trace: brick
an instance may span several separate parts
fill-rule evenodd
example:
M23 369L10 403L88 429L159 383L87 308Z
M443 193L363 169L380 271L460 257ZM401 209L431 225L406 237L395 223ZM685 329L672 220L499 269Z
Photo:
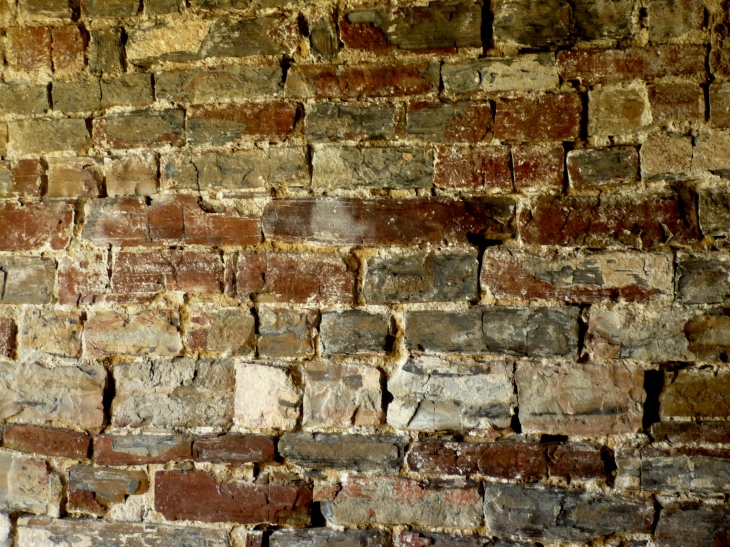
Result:
M327 520L336 525L363 525L370 524L436 527L475 528L482 525L482 501L476 484L461 480L445 481L435 484L428 484L409 479L393 477L370 477L348 476L334 500L322 504L322 511Z
M656 537L657 545L661 547L680 547L684 545L694 545L698 547L713 547L727 541L730 525L730 511L724 506L709 506L705 507L693 505L686 507L671 505L662 508L661 515L656 530Z
M44 461L29 459L3 452L0 455L0 509L7 513L20 512L39 514L50 514L56 516L60 513L61 491L61 484L57 477L51 474L50 470Z
M132 106L139 107L148 105L154 102L152 86L152 77L148 74L128 74L114 79L101 81L101 101L103 109L116 106Z
M699 239L698 227L692 213L686 213L685 201L672 192L664 190L620 195L605 195L600 198L585 196L567 196L563 197L543 196L536 198L530 207L523 211L519 220L519 231L523 242L532 244L570 246L581 245L597 248L625 246L648 250L661 246L667 243L676 244L688 243Z
M271 437L250 435L240 435L229 434L221 436L215 436L195 437L193 445L193 454L196 461L219 463L236 463L234 464L269 462L274 461L275 455L275 439Z
M386 147L370 148L348 147L326 147L315 150L312 161L312 187L327 189L369 187L391 189L405 189L430 188L433 183L433 151L427 148L405 147Z
M488 432L496 428L505 428L509 426L516 401L512 379L513 363L502 362L478 363L474 360L461 362L429 357L413 358L388 379L388 390L394 398L388 407L388 423L395 428L429 432L447 430Z
M21 359L30 360L46 357L66 357L73 358L80 357L81 349L81 337L82 329L81 316L79 312L55 310L43 310L35 309L24 312L18 328L18 348Z
M301 392L294 384L286 369L246 363L238 363L236 367L235 413L236 423L245 428L293 430L296 426L300 411ZM261 386L267 386L263 392Z
M186 125L188 144L192 146L208 145L209 144L219 146L246 137L254 138L258 140L283 140L293 132L297 110L295 105L284 103L273 103L271 104L256 104L209 106L193 106L187 110Z
M47 304L53 301L55 278L55 264L52 258L43 257L4 256L0 258L0 292L2 296L0 300L3 304Z
M24 205L10 202L0 204L0 233L4 234L0 242L0 251L21 251L51 249L56 250L64 249L68 245L71 235L71 229L73 221L73 212L70 206L60 203L28 203ZM22 226L22 230L17 229Z
M422 253L403 255L376 255L368 258L362 294L367 302L376 304L405 302L470 301L478 299L478 289L477 285L478 269L477 253L473 251L443 253Z
M0 366L0 400L4 401L0 409L0 418L5 419L12 417L14 420L41 425L53 422L60 422L86 428L97 428L102 426L104 419L102 398L107 378L104 368L100 365L60 366L50 369L38 363L20 363L2 362Z
M377 426L382 422L383 414L382 404L381 375L380 371L374 367L348 362L336 362L314 361L307 364L303 372L304 383L303 418L303 426L308 428L329 427L347 428L353 426Z
M666 124L673 122L704 121L705 115L705 99L704 92L701 86L695 83L672 82L674 83L659 83L648 86L649 100L651 106L654 123L659 124Z
M405 50L428 50L450 48L481 47L482 3L477 1L461 1L454 3L435 1L426 6L393 8L383 7L359 9L349 12L346 17L350 23L371 25L380 30L386 37L388 43ZM352 47L347 42L345 46Z
M357 22L351 22L348 11L343 11L338 13L337 24L339 31L340 41L347 49L354 50L366 50L368 53L378 55L392 53L398 46L389 43L387 38L383 31L372 24ZM441 51L450 52L454 51L452 48Z
M510 199L488 198L474 198L456 201L445 201L434 199L387 200L383 199L338 199L326 200L306 198L293 200L274 200L265 207L263 222L266 237L275 241L292 242L312 242L342 245L412 245L426 242L458 244L468 244L467 234L478 234L488 239L508 239L513 233L512 219L514 212L514 201Z
M116 393L111 410L113 426L119 428L165 429L199 427L226 428L231 425L233 412L233 389L235 380L234 365L230 360L220 360L183 358L175 360L148 360L116 365L113 371L116 389Z
M54 547L59 540L70 544L84 542L90 545L104 545L110 547L123 547L132 543L140 547L154 547L166 544L175 543L207 547L229 547L228 532L211 528L167 526L155 523L108 522L93 519L89 520L76 518L55 520L44 518L25 518L20 519L17 531L17 542L19 547L28 547L32 545L39 547Z
M390 325L389 316L381 314L372 314L359 310L350 310L342 312L329 312L323 313L320 327L320 336L325 355L337 355L370 354L388 351L389 347Z
M552 52L539 54L528 54L507 58L497 57L474 60L458 63L445 63L442 68L442 76L445 90L450 93L461 94L482 92L487 93L507 91L538 91L558 88L559 82L555 56Z
M677 278L677 301L686 304L721 304L730 299L730 256L718 253L708 253L696 254L678 253L677 258L676 274Z
M23 15L33 18L71 18L71 8L68 2L64 0L20 0L19 5L20 10Z
M719 175L723 175L730 172L730 159L727 154L730 149L730 132L725 132L717 131L711 134L699 134L693 141L694 146L691 164L693 172L702 171L709 171ZM722 195L724 189L717 189L713 191L718 193L718 197ZM713 190L705 190L711 194Z
M26 159L12 163L8 162L0 162L0 197L5 198L40 198L43 173L43 168L39 160Z
M0 85L0 113L5 114L11 114L23 116L36 115L42 114L49 109L48 94L48 88L44 85L29 85L14 83Z
M674 294L673 256L668 253L624 252L574 253L567 254L549 250L532 253L531 252L493 247L486 250L482 259L481 285L493 298L509 300L543 300L564 301L572 303L595 303L607 301L671 302Z
M460 189L482 189L495 192L510 192L512 188L512 173L510 153L509 147L502 146L469 147L457 146L438 146L436 150L436 164L434 170L434 182L437 187Z
M67 470L68 508L71 512L102 515L110 505L123 502L128 496L143 493L148 489L149 483L145 471L108 468L101 468L88 465L74 465Z
M724 419L730 412L730 400L727 395L730 384L730 375L727 370L720 370L689 368L680 370L674 373L667 373L664 377L664 385L659 398L659 417L663 420L669 420L673 418L695 418L710 419L714 417Z
M651 181L656 180L676 180L684 178L691 172L691 165L693 153L692 139L684 137L675 137L667 135L657 134L651 136L642 144L640 152L641 158L641 173L642 179Z
M184 127L185 115L184 111L179 109L170 109L159 112L155 111L139 111L127 114L114 114L94 119L93 124L93 136L96 146L108 146L112 148L132 148L170 145L181 146L185 143L185 131Z
M70 430L15 424L8 424L4 426L3 437L3 447L8 449L27 453L78 459L85 459L90 456L91 438L85 434Z
M88 56L88 69L91 74L99 76L110 77L121 76L124 72L125 49L122 43L122 29L118 28L103 28L90 31L90 38Z
M390 140L395 138L395 108L391 106L336 104L306 105L305 128L305 133L309 142L321 142L351 140Z
M85 327L84 338L84 355L92 358L116 355L126 355L160 357L170 357L178 355L183 349L178 329L179 325L179 315L177 310L166 309L158 310L150 309L135 313L128 313L109 310L96 310L90 313Z
M710 421L701 423L689 422L659 422L652 424L650 431L653 439L658 442L667 441L672 444L704 442L709 443L730 444L730 423L722 421L714 422Z
M695 0L650 0L648 4L648 15L649 37L654 42L659 42L679 38L692 31L697 31L703 28L704 24L705 10L704 2Z
M83 153L91 146L91 139L84 119L55 119L53 120L35 120L12 122L8 123L9 135L8 151L17 155L38 154L67 150Z
M259 337L257 347L259 356L271 358L305 358L313 356L315 351L313 338L318 316L317 311L258 308L258 327Z
M260 219L241 216L227 208L220 212L210 213L201 208L196 197L189 195L169 195L152 199L149 206L141 198L119 198L94 200L88 203L86 220L82 236L99 246L110 245L124 247L136 246L155 247L175 245L198 245L215 246L256 244L261 241Z
M46 160L48 165L46 173L47 179L47 186L45 197L56 198L98 197L104 180L104 174L103 165L99 159L87 157L77 158L50 158Z
M181 435L96 435L93 440L94 461L97 465L110 466L144 465L174 461L183 461L192 459L192 441L189 436Z
M578 344L578 309L568 307L548 308L474 307L465 312L420 311L406 314L406 347L420 351L432 352L503 353L514 355L539 356L562 356L568 358L576 355ZM508 331L501 327L506 323L512 325ZM440 329L434 329L434 325L440 325Z
M296 465L309 469L331 469L354 470L358 472L379 471L399 471L402 464L406 442L406 437L374 435L351 435L332 433L317 433L299 432L286 434L279 440L278 449L283 458Z
M647 129L652 122L651 111L645 86L637 84L631 87L621 88L604 87L600 89L595 89L589 92L589 116L588 131L589 135L604 136L617 135L640 132Z
M457 142L477 143L491 138L493 113L491 103L485 103L463 101L451 104L443 103L418 102L409 104L407 111L407 118L406 131L409 136L420 140L452 143Z
M609 449L597 447L596 445L587 443L565 443L561 444L548 445L548 468L551 477L559 477L570 481L574 479L599 479L612 480L613 453Z
M262 96L269 97L280 95L283 91L283 72L281 66L254 66L232 67L225 70L161 72L155 75L155 90L157 98L182 103L197 104L232 101L246 99L255 99Z
M105 183L107 195L111 197L128 195L147 196L156 194L158 186L158 169L156 157L151 154L142 154L108 158L104 158Z
M564 185L564 171L565 151L561 145L545 147L523 145L512 147L512 162L515 189L519 191L529 190L562 189Z
M571 186L577 189L600 187L609 185L630 184L639 181L639 158L636 148L619 146L609 148L574 150L567 153L567 168Z
M416 64L382 65L295 65L289 70L285 86L286 95L302 99L309 98L354 99L368 97L392 97L427 94L438 91L440 76L439 65L434 63L420 63Z
M626 82L637 79L652 80L672 76L698 76L705 77L706 47L698 45L669 45L643 48L613 49L578 49L559 52L557 57L558 69L561 77L567 80L580 80L584 85L591 86L598 84ZM677 87L687 84L673 83L660 85Z
M0 318L0 357L7 358L11 358L13 355L16 343L17 327L14 320L11 318Z
M189 317L186 329L187 348L192 351L213 352L223 356L238 355L251 355L255 347L255 320L248 310L244 308L220 308L214 309L198 306L188 310Z
M105 299L105 294L109 292L108 252L95 250L85 255L77 256L62 255L58 258L58 298L59 304L66 305L94 304Z
M313 53L322 59L329 60L336 58L339 48L339 40L336 26L332 16L325 16L315 20L310 24L309 35L310 48Z
M52 67L52 42L51 27L37 27L12 27L5 30L6 40L4 78L5 82L27 82L46 83L51 79Z
M318 305L354 304L355 273L343 258L329 255L282 253L239 253L236 268L236 291L239 297L263 303L272 303L287 302Z
M245 524L264 523L287 526L305 527L311 524L311 511L312 495L311 486L298 482L258 484L238 479L231 479L220 483L210 474L204 471L158 471L155 475L155 510L160 513L168 520L193 520L205 522L232 522Z
M140 6L136 0L85 0L86 15L92 18L101 17L119 17L136 15Z
M73 112L89 112L101 109L101 90L99 80L92 80L90 81L62 82L53 82L52 89L53 106L54 110L66 113Z
M621 363L613 365L594 365L590 364L554 366L542 364L518 364L515 375L518 394L520 422L523 432L556 435L596 436L635 433L642 429L643 403L646 397L644 389L644 371L637 364Z
M485 519L491 533L533 540L588 541L613 534L650 533L655 510L650 500L635 499L554 487L543 488L511 484L490 483L485 485Z
M580 137L580 125L582 113L582 106L580 96L576 94L556 94L554 95L545 95L535 99L520 98L510 99L502 99L497 102L495 118L494 137L501 140L522 141L571 140Z
M380 530L350 530L340 531L323 528L306 530L277 530L270 537L270 544L274 547L306 547L325 546L332 547L336 545L343 547L385 547L390 544L390 536L388 532Z
M85 51L86 45L84 36L78 26L72 25L67 26L57 27L52 28L52 58L54 74L54 78L75 78L82 74L86 67Z

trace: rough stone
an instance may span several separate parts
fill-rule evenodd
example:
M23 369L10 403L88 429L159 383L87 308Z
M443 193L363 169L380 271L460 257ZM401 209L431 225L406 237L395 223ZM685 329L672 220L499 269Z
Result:
M659 42L681 37L692 31L698 31L703 27L705 15L704 2L693 0L650 0L648 4L648 15L649 37L654 42Z
M704 121L705 115L705 100L704 91L701 86L695 83L674 83L660 83L649 85L648 90L653 120L655 124L665 125L674 122Z
M245 428L266 429L293 430L297 423L300 413L301 393L285 369L255 364L239 363L236 367L235 418L237 424ZM266 391L262 390L260 386L266 386Z
M330 60L336 58L339 48L339 39L336 26L332 17L325 16L317 19L310 24L310 49L317 55L323 59Z
M186 119L187 143L191 146L211 145L219 146L245 138L276 141L283 140L293 132L297 114L297 106L289 103L274 103L258 104L250 103L246 104L192 106L187 110Z
M271 547L385 547L390 544L390 537L388 532L381 530L347 530L341 531L324 528L305 530L276 530L269 538Z
M692 159L692 171L709 171L719 175L724 175L730 172L730 161L728 158L727 153L730 148L730 132L716 131L711 134L700 134L694 139L694 143Z
M11 318L7 317L0 319L0 358L12 358L15 351L14 349L16 344L17 327L15 321Z
M231 463L236 464L270 462L275 460L275 438L263 436L226 434L222 436L215 436L195 437L193 444L193 455L196 461L219 463Z
M18 351L21 359L28 361L53 356L75 358L80 357L81 351L81 339L82 329L81 314L75 311L31 309L24 312L18 328Z
M94 460L96 464L106 466L119 466L164 463L171 461L183 461L192 459L192 442L190 437L183 435L97 435L93 439Z
M54 82L52 87L53 109L65 113L98 111L101 107L101 88L98 80L93 80L89 81L61 82ZM48 93L44 90L44 96Z
M436 150L436 164L434 170L434 182L437 187L444 188L478 190L482 189L493 192L511 192L513 183L510 152L510 148L505 146L466 147L464 146L438 146Z
M158 170L157 161L153 154L142 154L108 158L104 158L105 181L107 196L112 197L129 195L138 196L148 196L156 193L158 186L157 174Z
M88 54L88 69L90 73L97 76L112 77L121 76L124 72L125 49L122 43L122 28L102 28L90 30L90 40Z
M100 301L104 301L109 288L108 255L107 251L92 251L86 256L71 256L65 255L58 258L58 300L60 304L65 305L93 304Z
M5 83L24 83L35 82L46 83L51 79L52 69L52 39L51 28L46 26L26 26L24 27L13 27L5 29L4 57L5 55L4 78Z
M514 184L515 189L519 191L538 191L543 192L550 189L563 190L565 175L565 152L562 145L542 146L521 145L512 147L511 153L513 170Z
M101 104L103 108L108 108L118 106L129 106L142 107L153 103L154 99L152 85L152 77L148 74L126 74L124 76L110 80L101 80Z
M589 116L588 131L589 135L604 136L620 135L645 131L653 121L646 88L640 84L636 84L629 87L603 87L589 92Z
M446 63L442 68L442 76L445 90L450 93L459 94L482 92L488 93L510 91L537 91L557 88L559 83L555 55L551 53L527 54L512 58L503 58L499 57L478 59L460 63Z
M530 99L522 97L510 99L502 99L497 102L494 129L494 137L501 140L524 141L574 140L580 136L580 126L583 109L580 96L576 94L550 94L534 99Z
M102 163L97 158L79 157L77 158L48 158L47 162L48 166L46 172L47 180L46 197L53 198L98 197L104 179L104 175Z
M26 16L33 18L71 18L71 8L69 4L66 0L20 0L19 5L20 11Z
M199 104L265 97L273 97L281 94L283 90L283 72L281 66L254 66L232 67L225 70L187 71L162 72L155 75L155 90L157 98L182 103Z
M395 545L398 547L424 547L428 546L439 547L528 547L528 544L496 540L496 543L487 537L474 535L460 535L422 531L402 531L396 539Z
M313 356L315 351L313 342L314 332L319 314L315 311L300 310L272 309L262 307L258 309L258 327L259 337L257 347L259 356L269 358L305 358Z
M5 198L36 198L40 197L43 180L43 168L39 160L26 159L15 162L0 162L0 197Z
M42 114L49 109L48 94L48 87L43 85L29 86L22 84L6 84L0 86L0 113L4 114L25 115L37 115ZM56 104L54 95L54 107L58 108ZM63 84L54 84L54 93L57 85Z
M722 369L718 370L689 368L680 370L674 373L666 373L664 377L664 385L659 398L659 415L662 420L669 420L673 418L697 418L710 419L715 417L724 419L730 412L730 399L727 395L730 384L730 372Z
M127 496L144 493L149 485L145 471L96 467L88 465L76 465L67 469L68 509L72 512L103 515L111 504L123 502Z
M118 17L136 15L140 6L136 0L85 0L85 6L87 15L92 18L101 17Z
M186 331L187 348L192 351L213 352L222 356L239 355L252 355L255 345L255 321L249 310L242 308L213 308L197 306L189 310L189 316Z
M313 142L341 141L346 140L387 140L395 138L395 111L394 107L376 106L366 106L338 104L320 104L318 105L307 106L305 121L305 132L308 139Z
M52 30L52 59L55 79L73 79L78 77L84 73L86 69L85 48L85 40L80 28L76 25L67 25L69 26L54 27Z
M21 512L37 514L49 514L57 517L60 510L61 494L61 486L59 481L50 471L45 462L38 460L28 459L0 451L0 509L5 512Z
M641 175L643 179L648 181L657 180L677 180L686 177L691 171L691 167L693 152L692 139L683 137L676 137L658 134L650 136L641 146Z
M182 349L182 342L178 331L179 315L176 310L165 309L157 310L152 309L139 312L121 312L110 310L99 310L91 312L87 321L84 334L84 354L89 357L101 357L115 355L124 355L170 357L178 355Z
M168 145L181 146L185 143L185 111L178 109L170 109L162 111L136 111L131 113L107 115L93 120L93 132L95 144L99 146L108 146L112 148L143 148Z
M722 304L730 299L730 257L724 254L716 253L690 254L679 253L677 259L677 300L685 304Z
M720 237L730 234L730 187L710 187L699 190L699 216L700 226L704 235Z
M4 428L2 439L3 448L27 453L78 459L87 459L90 455L91 439L88 435L71 430L16 424L7 424Z
M571 186L578 189L606 186L611 185L638 183L639 177L639 158L635 147L611 147L613 148L576 150L567 153L567 167Z
M658 442L667 441L672 444L702 442L722 444L730 444L730 422L718 421L705 421L701 423L689 422L659 422L652 424L650 431L653 439Z
M55 264L51 258L39 257L9 256L1 256L0 261L0 301L4 304L44 304L51 303L53 299L55 279Z
M390 318L384 314L373 314L360 310L350 310L341 312L323 312L320 327L320 337L325 355L329 356L336 355L374 354L389 351L390 341Z
M91 139L84 119L55 119L53 120L32 120L12 122L8 123L8 132L9 136L8 151L17 155L37 154L68 150L83 153L91 146Z
M461 101L453 104L424 102L410 103L407 109L407 116L406 131L409 136L420 140L453 143L463 142L476 143L491 139L493 121L493 111L491 103L483 102Z
M671 505L662 508L661 515L656 530L656 539L658 547L682 547L686 545L692 545L698 547L714 547L728 541L730 534L730 513L725 506L708 507L696 506L683 507L675 505Z

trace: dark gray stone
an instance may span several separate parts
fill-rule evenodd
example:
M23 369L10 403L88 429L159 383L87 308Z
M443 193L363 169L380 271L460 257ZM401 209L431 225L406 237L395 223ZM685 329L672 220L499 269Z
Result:
M654 492L659 491L663 492L670 491L705 493L730 493L730 450L708 450L687 448L669 449L665 450L648 447L642 451L640 470L640 490Z
M103 504L123 501L126 496L136 494L146 489L148 484L146 475L143 471L104 467L96 467L88 465L76 465L69 468L67 485L70 492L93 492L95 499Z
M678 255L677 274L677 299L686 304L720 304L730 299L730 259L727 255L716 253L711 253L700 255L689 255L682 253Z
M340 104L321 104L308 106L305 119L305 134L311 142L341 141L346 140L389 140L395 138L395 111L393 107L385 106L356 106Z
M122 45L122 34L120 28L106 28L91 31L88 61L88 68L91 73L97 75L120 75L124 70L123 58L124 56L124 48Z
M99 80L93 80L91 81L67 82L54 82L52 86L53 109L63 112L73 112L98 110L101 106L101 92Z
M319 469L328 468L332 469L355 470L359 472L384 470L399 471L402 464L405 448L409 438L389 435L351 435L301 432L285 434L278 442L278 451L285 459L299 466L311 469Z
M310 27L310 45L313 52L321 57L325 59L332 59L336 57L339 49L339 41L336 28L332 17L323 17L313 22Z
M263 307L258 309L259 319L259 329L258 352L260 356L275 358L298 357L309 357L314 354L313 339L313 332L317 317L317 311L295 310L271 310Z
M550 89L558 87L559 81L555 53L541 53L539 54L522 54L517 57L494 57L477 59L455 64L445 64L442 68L442 76L445 90L454 93L471 93L479 91L487 92L504 91L524 91Z
M491 137L493 124L493 113L491 104L487 102L460 101L456 103L438 103L422 102L408 105L406 131L410 137L425 141L452 143L457 142L481 142Z
M726 187L707 187L699 190L699 219L702 232L705 236L717 236L721 237L730 235L730 188Z
M246 99L280 95L283 88L283 71L281 66L254 66L232 67L225 70L201 71L202 70L167 72L158 73L155 78L155 90L158 98L184 103L199 104L215 102L224 102L229 99Z
M567 167L571 185L575 188L589 188L599 186L633 183L639 181L639 160L637 150L632 147L615 147L611 148L588 150L575 150L567 153Z
M657 547L686 547L690 545L694 547L718 547L730 544L730 509L725 506L714 506L704 507L692 505L685 508L680 506L663 507L655 533Z
M408 348L421 351L450 352L478 353L487 351L482 328L482 308L473 308L465 312L423 311L406 314L406 341Z
M364 282L363 295L368 303L429 302L474 300L478 298L478 257L476 250L469 252L445 253L422 253L404 256L373 256L367 260L367 271Z
M493 540L487 537L475 535L470 535L460 536L451 534L420 531L402 531L398 537L396 543L396 547L422 547L426 546L431 547L531 547L535 544L497 540Z
M320 335L325 355L382 353L389 349L390 324L389 317L384 314L372 314L359 310L350 310L339 313L335 312L322 313Z
M383 530L345 530L341 531L325 528L304 530L277 530L270 537L269 543L271 547L385 547L390 544L390 534Z
M239 20L230 17L226 17L213 21L209 32L203 45L202 50L204 57L242 57L254 55L272 55L291 54L295 49L298 37L284 29L288 22L284 18L276 16Z

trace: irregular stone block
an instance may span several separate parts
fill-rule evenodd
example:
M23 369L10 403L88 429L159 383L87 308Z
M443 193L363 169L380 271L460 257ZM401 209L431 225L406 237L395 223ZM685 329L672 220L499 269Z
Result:
M101 107L101 89L99 80L94 80L90 81L60 82L53 82L52 89L53 109L62 112L86 112L99 110ZM47 90L43 93L47 95Z
M570 179L571 186L578 189L620 184L628 184L638 182L639 178L639 158L636 149L632 147L615 147L610 148L587 150L575 150L567 153L567 168Z
M336 58L339 48L339 40L336 26L332 16L326 16L317 19L310 24L309 34L310 42L310 47L313 53L324 59L331 60Z
M25 159L27 160L19 160L12 164L9 162L0 162L0 197L5 198L40 198L43 172L43 168L39 160Z
M574 140L580 136L580 126L583 109L580 96L576 94L548 94L535 99L524 98L502 99L497 102L494 129L494 137L501 140L524 141Z
M258 329L259 335L257 347L259 356L274 358L305 358L314 355L314 346L313 342L315 327L319 315L316 311L258 308Z
M70 430L17 424L7 424L4 428L2 439L3 447L13 450L27 453L78 459L85 459L90 456L91 442L91 437L85 434Z
M0 508L5 512L21 512L37 514L49 514L57 517L60 511L61 493L61 484L57 477L51 473L45 462L37 460L23 458L4 452L0 452Z
M71 512L90 514L103 515L112 504L123 502L130 495L145 493L149 485L145 471L108 468L102 468L86 465L77 465L71 467L67 470L68 508Z
M699 216L700 226L704 235L722 237L730 233L730 188L726 187L704 188L699 190Z
M19 5L20 10L27 16L34 18L44 17L55 18L71 18L71 8L66 0L20 0Z
M730 444L730 422L718 421L706 421L702 423L688 422L657 422L651 426L651 435L656 442L667 441L672 444L691 443L701 442L723 444Z
M295 428L300 413L301 391L295 386L286 370L279 368L247 363L238 363L236 369L235 418L237 423L244 427L249 428L291 430Z
M390 537L388 532L381 530L348 530L340 531L324 528L305 530L277 530L271 535L269 540L272 547L331 547L335 546L342 547L385 547L390 544Z
M434 182L437 187L444 188L475 190L483 189L487 191L508 193L512 191L513 181L510 152L510 148L505 146L466 147L462 146L438 146L436 150L436 163L434 169Z
M43 154L51 152L68 150L83 153L91 146L91 138L84 119L55 119L51 120L33 120L8 122L8 151L18 155Z
M342 312L323 312L320 327L320 337L324 350L325 356L381 353L388 351L390 346L390 317L385 314L371 314L361 310L350 310Z
M193 442L193 456L196 461L219 463L236 463L234 464L268 462L275 461L275 438L255 435L240 435L228 434L220 436L214 436L196 437Z
M666 373L664 377L664 385L659 398L659 415L662 420L670 420L674 418L701 418L706 419L715 417L724 419L730 412L730 399L727 395L730 388L730 371L722 369L718 370L691 368L686 368L673 373Z
M417 547L425 545L429 545L435 547L490 547L494 545L494 547L530 547L526 544L511 542L498 541L492 544L492 540L486 537L473 535L467 536L443 533L438 533L422 531L402 531L396 539L395 545L398 547Z
M114 158L104 158L105 179L107 195L111 197L128 195L147 196L156 193L158 185L157 175L158 171L157 160L153 154L144 154L140 155L130 155Z
M551 53L542 53L538 54L526 54L511 58L494 57L468 61L460 63L445 63L442 68L442 75L445 91L458 94L481 92L489 93L507 91L537 91L557 88L559 83L555 54Z
M251 355L255 347L255 320L247 308L212 308L197 306L188 311L189 317L186 330L187 336L187 348L192 351L214 352L223 356L236 355Z
M52 302L55 282L55 265L53 259L43 257L1 256L0 261L0 301L4 304L46 304Z
M46 83L51 80L52 68L52 38L51 27L45 26L24 26L22 27L10 27L5 30L5 36L4 51L5 55L4 78L5 83L30 83Z
M121 76L125 70L125 48L122 42L122 28L102 28L89 31L90 37L88 55L88 71L97 76L105 76L110 77Z
M655 124L667 124L671 122L705 121L705 99L703 87L696 83L686 83L674 82L672 83L660 83L649 85L648 90L653 119Z
M86 46L83 35L78 25L69 25L67 26L54 27L52 30L52 58L54 74L55 78L73 79L78 77L86 71Z
M610 136L641 132L647 130L652 122L652 116L646 87L640 84L636 84L629 87L603 87L589 92L589 113L588 134L598 136Z
M721 304L730 299L730 256L718 253L707 253L697 254L679 253L677 259L677 299L686 304Z
M491 139L493 113L491 103L485 103L462 101L451 104L424 102L412 103L408 104L406 131L410 137L425 141L478 143L482 141Z
M48 94L48 88L44 85L31 86L20 84L8 84L6 85L0 85L0 113L5 114L24 115L28 116L42 114L49 109ZM54 85L54 106L55 104L55 87L64 85L60 82Z
M155 91L158 98L180 103L198 104L265 97L277 96L283 92L283 72L281 66L271 66L254 66L232 67L225 70L187 71L162 72L155 75Z
M353 140L391 140L395 138L395 107L369 105L365 106L345 104L320 104L306 106L305 133L310 142L319 142Z
M692 506L684 507L675 505L662 508L656 531L656 539L658 547L682 547L686 545L692 545L698 547L713 547L727 541L730 530L730 511L724 506Z
M92 311L86 324L84 339L84 354L90 357L101 357L113 355L124 355L170 357L178 355L183 349L179 331L179 315L177 310L146 310L136 313L126 313L109 310Z
M25 311L20 322L18 332L18 350L20 358L27 361L51 356L72 358L81 356L81 336L82 330L81 313L72 311L31 309Z
M689 32L701 30L704 25L705 10L704 2L693 0L650 0L648 4L648 22L650 39L654 42L659 42L681 37Z
M191 450L192 442L190 437L182 435L127 435L123 436L109 435L99 435L94 437L94 460L98 465L113 466L148 464L159 463L166 463L170 461L181 461L193 459Z
M98 17L117 17L128 16L136 14L140 6L135 0L85 0L86 12L88 16L93 18Z

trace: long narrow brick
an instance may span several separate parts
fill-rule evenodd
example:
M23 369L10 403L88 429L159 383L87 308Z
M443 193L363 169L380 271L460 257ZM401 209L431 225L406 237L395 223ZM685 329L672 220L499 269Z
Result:
M4 427L2 438L3 447L26 453L80 459L85 459L90 456L91 442L91 436L71 430L16 424L9 424Z
M32 120L12 122L8 123L8 151L19 155L36 154L42 154L59 151L74 151L82 153L88 149L92 143L88 128L84 119L55 119L53 120Z
M93 438L93 448L94 460L98 465L111 466L136 465L159 463L166 463L172 461L183 461L192 459L192 439L187 435L98 435Z
M256 98L263 96L269 97L281 94L283 90L283 72L281 66L254 66L234 67L224 70L211 70L201 71L197 70L161 72L155 76L155 90L157 98L180 102L194 104Z
M190 146L195 146L211 144L220 145L235 141L242 137L250 137L259 140L283 140L293 132L297 111L296 105L285 103L276 103L266 104L255 104L212 106L198 105L190 107L187 111L186 122L187 141Z
M685 507L672 504L662 508L656 530L657 546L662 547L683 547L687 545L693 545L699 547L714 547L727 541L730 527L730 512L725 505L713 506L698 506L694 504L689 504Z
M483 92L526 91L537 91L557 88L559 82L554 53L542 53L540 54L527 54L516 57L500 58L496 57L474 60L458 63L445 63L441 70L445 91L457 94Z

